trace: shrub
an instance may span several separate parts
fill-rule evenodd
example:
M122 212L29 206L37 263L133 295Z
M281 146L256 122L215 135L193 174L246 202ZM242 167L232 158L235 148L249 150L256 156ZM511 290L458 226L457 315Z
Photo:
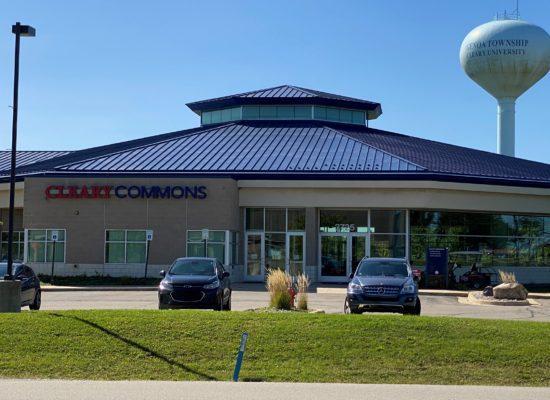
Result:
M291 301L291 297L289 291L292 281L290 275L284 271L277 269L270 269L267 274L267 283L266 285L270 295L270 306L279 309L291 309L292 306Z
M291 297L288 291L284 291L286 292L278 292L271 295L270 302L270 306L277 309L282 310L290 310L292 307L291 301Z
M499 277L501 282L504 283L516 283L517 281L514 273L512 272L507 272L500 270L499 271Z
M310 283L310 281L307 275L303 274L298 275L297 278L298 295L297 308L301 310L308 310L308 290Z

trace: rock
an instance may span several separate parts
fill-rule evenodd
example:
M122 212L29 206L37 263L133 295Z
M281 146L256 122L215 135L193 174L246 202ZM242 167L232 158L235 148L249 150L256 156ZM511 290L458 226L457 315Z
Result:
M527 298L528 292L522 284L518 283L503 283L493 288L493 295L495 299L503 299L526 300Z
M484 296L491 297L493 296L493 288L492 286L488 286L484 288L483 293Z

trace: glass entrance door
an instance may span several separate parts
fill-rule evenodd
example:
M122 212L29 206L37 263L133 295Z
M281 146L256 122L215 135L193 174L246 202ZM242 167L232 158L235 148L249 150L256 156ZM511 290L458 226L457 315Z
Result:
M321 233L321 269L320 280L327 282L338 282L347 281L351 273L355 271L361 259L368 255L368 245L367 247L368 234L364 233Z
M348 234L321 234L321 280L328 281L345 281L347 277L348 238Z
M260 281L264 279L265 258L264 251L264 233L246 233L246 270L245 272L247 280L256 281Z
M287 272L289 272L291 276L296 276L304 272L305 243L303 233L287 233L287 252L286 250L287 257L286 268Z
M351 243L349 266L349 271L348 275L354 273L359 263L367 254L367 234L351 234L351 238L350 245Z

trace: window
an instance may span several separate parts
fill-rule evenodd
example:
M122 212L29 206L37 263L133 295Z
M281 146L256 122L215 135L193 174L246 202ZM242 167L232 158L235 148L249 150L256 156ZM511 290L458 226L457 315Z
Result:
M309 120L313 119L363 125L365 124L366 116L365 111L333 107L306 105L246 105L242 106L201 112L201 124L204 125L228 122L238 120Z
M24 256L24 231L14 231L13 240L13 260L22 261ZM1 234L0 259L3 261L7 260L8 246L8 232L4 230Z
M314 119L323 120L346 123L355 124L365 124L366 116L364 111L341 108L320 106L314 106Z
M216 258L222 263L227 265L231 260L231 254L227 254L232 247L232 243L230 242L231 236L229 231L209 230L209 238L206 242L202 240L202 231L198 230L189 230L187 233L187 257L209 257ZM205 252L205 247L206 249L206 255Z
M227 108L218 110L206 111L201 112L201 124L204 125L240 120L242 118L241 113L241 107L234 107L232 108Z
M425 265L425 252L428 247L445 247L449 249L450 262L460 265L470 265L474 261L479 263L483 266L495 267L504 266L550 266L550 235L546 231L547 217L542 216L481 213L469 213L438 211L431 211L411 210L410 215L411 234L410 238L411 260L416 264Z
M252 261L251 266L258 269L261 265L257 263L257 259L253 259L252 255L258 255L262 253L261 244L261 240L257 241L251 236L258 235L256 231L263 231L264 243L263 253L265 254L265 268L269 270L275 268L284 270L286 266L287 256L287 242L288 240L289 256L293 258L289 261L291 271L301 271L304 258L303 249L303 241L305 226L305 209L301 208L249 208L245 209L246 229L252 235L248 237L247 249L248 253L248 262ZM258 275L260 270L256 270L248 269L248 275ZM297 232L289 236L286 232Z
M141 264L146 262L147 249L146 230L106 230L105 243L105 263L137 264Z
M63 229L29 229L27 232L28 241L27 262L51 262L53 257L53 252L54 248L53 244L52 235L53 231L58 231L58 239L55 244L55 262L65 262L65 253L66 231Z

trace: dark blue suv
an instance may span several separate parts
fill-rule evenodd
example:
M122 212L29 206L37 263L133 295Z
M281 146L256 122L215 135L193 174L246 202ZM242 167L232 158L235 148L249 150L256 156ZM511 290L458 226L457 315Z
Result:
M161 271L162 280L158 288L159 309L182 308L208 308L216 310L231 310L231 285L229 274L218 260L214 258L193 257L177 258L167 272Z
M421 305L418 295L418 285L410 267L406 260L397 258L364 258L359 264L354 274L350 276L351 280L348 286L344 309L345 314L358 314L367 311L398 312L405 314L420 315Z

